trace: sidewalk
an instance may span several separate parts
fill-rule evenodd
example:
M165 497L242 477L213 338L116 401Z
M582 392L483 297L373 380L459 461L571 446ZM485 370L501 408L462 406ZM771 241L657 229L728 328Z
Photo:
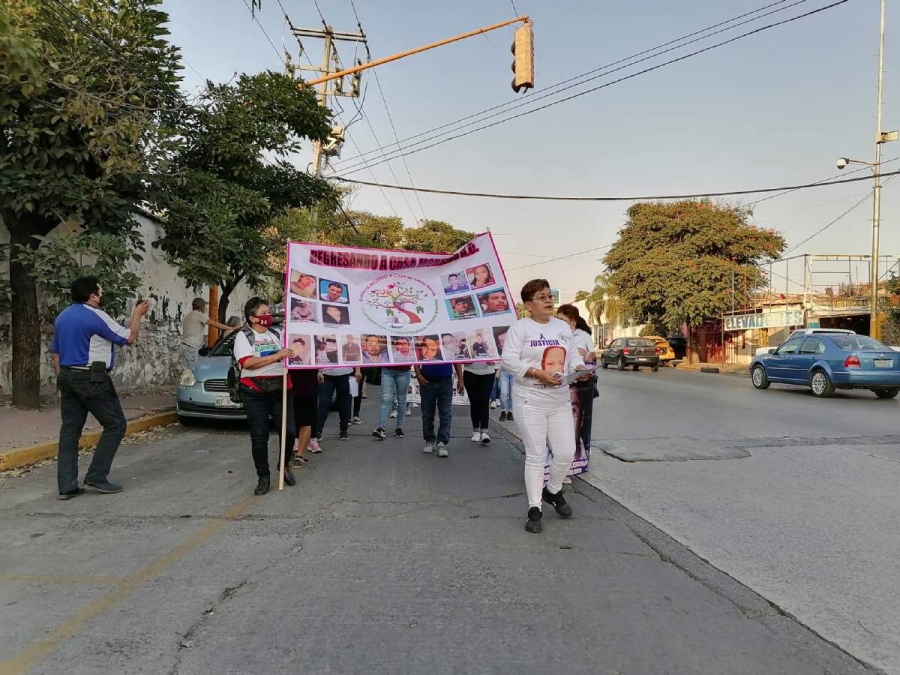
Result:
M57 443L60 426L60 411L55 399L38 411L27 411L9 407L0 407L0 428L3 432L0 442L0 470L7 470L54 457L57 451ZM121 398L124 413L129 422L126 436L157 426L176 422L174 392L162 392L129 396ZM95 446L101 427L97 421L89 414L81 444L82 449Z
M581 480L566 490L576 517L564 521L548 508L542 535L524 532L523 457L511 434L516 424L493 425L494 440L488 447L470 442L468 409L455 407L449 459L422 454L420 408L405 425L406 438L377 441L370 436L377 416L378 388L372 387L362 409L363 425L350 427L350 441L338 441L336 414L328 416L322 453L296 472L298 485L258 498L249 495L256 482L248 432L212 424L190 429L169 428L150 441L122 447L112 475L127 488L120 496L87 495L66 503L55 500L52 466L44 467L0 487L0 527L8 544L0 550L0 599L16 608L0 617L0 673L176 673L183 675L214 673L330 673L378 675L486 673L525 675L619 673L623 675L804 675L872 673Z

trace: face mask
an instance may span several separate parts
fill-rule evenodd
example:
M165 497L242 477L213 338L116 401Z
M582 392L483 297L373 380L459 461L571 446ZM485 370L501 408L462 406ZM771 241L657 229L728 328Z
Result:
M270 314L265 314L255 317L257 321L262 327L267 328L271 327L273 324L273 316Z

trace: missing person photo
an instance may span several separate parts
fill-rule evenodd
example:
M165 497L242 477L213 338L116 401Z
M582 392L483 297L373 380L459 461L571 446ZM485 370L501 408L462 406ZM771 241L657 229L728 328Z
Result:
M317 303L297 298L291 298L291 306L290 321L295 322L301 322L318 323L317 312Z
M504 313L511 311L510 303L504 288L500 288L477 295L482 316Z
M316 299L316 290L318 281L316 277L312 275L303 273L297 270L292 269L290 279L290 292L303 298Z
M362 362L362 349L359 336L350 334L342 337L341 354L341 361L345 364L358 364Z
M362 357L363 363L370 364L384 364L389 363L389 359L387 349L387 335L367 334L362 336L363 342L362 346L363 350Z
M468 291L469 287L465 277L462 273L455 272L441 277L444 288L444 293L448 295Z
M497 346L498 354L502 356L503 350L508 332L510 327L508 326L495 326L493 329L494 338Z
M469 295L456 298L444 300L447 309L448 315L451 320L459 320L475 318L479 316L473 296Z
M416 338L416 350L420 361L441 361L443 358L440 346L440 340L438 335L432 335L428 336L423 336Z
M491 329L479 329L473 332L468 335L469 345L469 349L473 358L480 359L498 356Z
M313 341L311 335L289 335L288 344L294 351L296 355L290 359L290 365L312 365Z
M340 282L323 279L319 283L319 296L322 301L333 303L349 304L349 293L347 285Z
M322 322L326 325L350 325L350 320L349 310L346 306L332 305L327 305L322 303Z
M317 365L332 365L338 363L338 349L337 336L334 334L315 336L315 341L316 355L315 359Z
M417 360L412 338L405 336L391 336L391 353L393 362L398 363L413 362Z
M472 290L486 288L495 284L495 280L489 264L482 264L466 270L468 284Z
M465 333L443 333L441 337L442 350L446 360L463 360L471 358Z

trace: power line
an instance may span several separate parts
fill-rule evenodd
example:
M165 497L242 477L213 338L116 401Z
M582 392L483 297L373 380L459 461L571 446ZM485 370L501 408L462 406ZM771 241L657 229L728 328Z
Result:
M510 0L511 4L516 15L517 16L519 16L519 13L516 7L514 0Z
M598 86L572 94L566 97L494 122L480 126L465 132L439 140L429 145L411 150L407 148L407 155L414 154L437 146L450 141L526 116L575 99L668 66L686 60L704 53L727 45L760 32L805 18L849 2L851 0L839 0L831 4L786 20L770 24L729 39L644 69ZM359 170L356 165L342 170L346 173L351 173ZM386 159L381 162L391 160Z
M327 30L328 26L325 20L324 16L317 0L313 0L314 4L319 15L322 23Z
M790 5L780 8L688 42L683 41L745 18L784 3L789 0L779 0L752 11L745 13L659 45L645 50L564 80L549 86L540 94L527 94L524 100L517 98L409 137L401 142L405 143L425 135L431 137L411 145L414 146L454 132L477 123L505 113L499 113L434 136L429 136L434 132L447 128L496 110L509 107L520 108L584 83L661 55L715 35L790 8L807 0L799 0ZM574 84L559 91L552 91L565 85L638 58L647 54L651 55L637 61ZM684 43L663 51L658 51L680 42ZM351 162L358 159L354 157L344 161ZM375 151L370 151L366 154L371 154Z
M525 265L506 270L507 272L511 272L536 266L571 258L586 253L610 248L615 244L610 244L585 250L581 250L575 253L557 257L546 260Z
M797 185L712 192L704 192L688 194L631 196L572 196L524 195L460 191L393 185L350 179L340 176L331 176L335 180L347 183L407 191L415 191L435 194L513 200L563 201L586 202L647 201L685 199L694 199L708 197L721 197L773 192L780 192L831 186L870 180L867 176L837 180L826 182L822 181ZM900 170L881 174L884 176L894 176L900 174Z
M282 60L282 55L264 27L261 23L253 10L247 0L243 0L245 5L251 13L253 21L258 25L280 61Z

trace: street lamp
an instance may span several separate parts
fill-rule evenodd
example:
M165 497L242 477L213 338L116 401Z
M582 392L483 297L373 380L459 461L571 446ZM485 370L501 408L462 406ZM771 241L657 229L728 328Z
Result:
M850 164L862 164L871 168L874 176L873 201L873 223L871 269L871 278L872 284L870 300L870 338L879 339L878 320L879 242L880 213L881 201L881 171L882 145L887 142L897 140L900 135L897 131L889 132L882 132L882 115L885 23L885 0L880 0L879 55L878 84L877 89L876 142L875 162L869 162L841 158L836 162L837 169L842 170Z

